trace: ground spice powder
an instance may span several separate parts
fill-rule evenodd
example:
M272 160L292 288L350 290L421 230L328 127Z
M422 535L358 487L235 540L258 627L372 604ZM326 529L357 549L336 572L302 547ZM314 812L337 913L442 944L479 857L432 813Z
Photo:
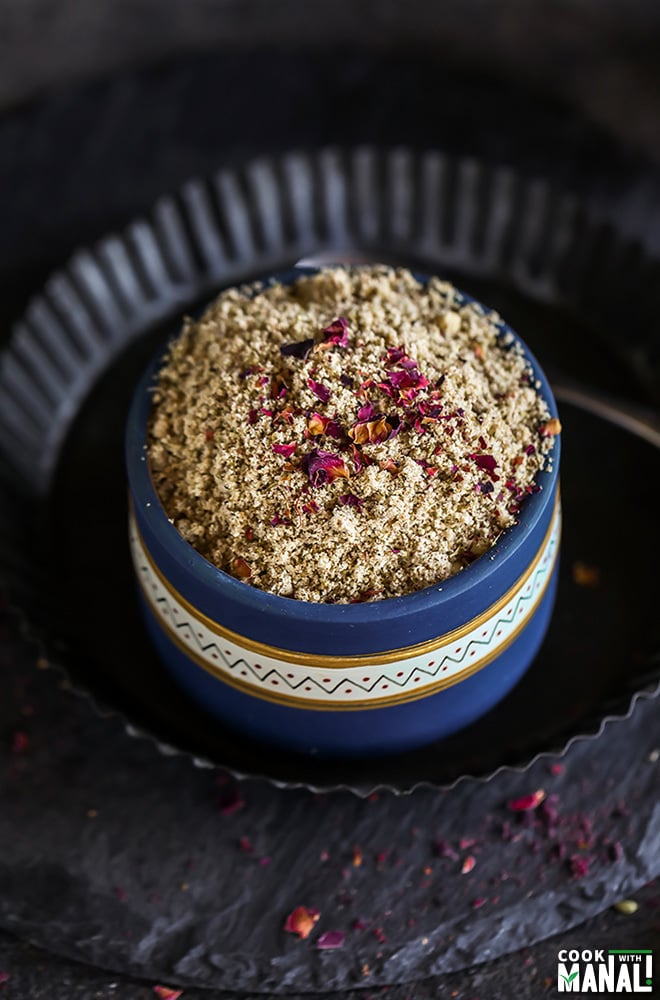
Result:
M487 551L515 518L538 473L549 461L559 425L549 414L518 344L500 328L497 315L465 301L452 285L434 278L422 286L408 270L372 267L324 269L288 285L255 285L222 293L197 322L189 321L170 347L153 396L148 449L151 472L165 511L182 536L209 561L243 581L279 595L314 602L353 602L399 596L441 582Z

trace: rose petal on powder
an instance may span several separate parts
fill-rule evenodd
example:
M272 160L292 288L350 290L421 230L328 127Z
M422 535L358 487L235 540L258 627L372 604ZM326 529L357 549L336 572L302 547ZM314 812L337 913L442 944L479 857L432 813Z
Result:
M295 452L297 446L296 443L291 443L287 444L273 444L272 447L273 452L277 454L282 455L288 458Z
M152 990L160 1000L178 1000L183 994L183 990L179 989L174 989L160 985L155 985Z
M344 494L339 497L339 502L344 506L348 506L360 509L362 508L364 501L351 492L347 494Z
M302 466L307 473L312 487L319 487L338 478L349 478L349 473L342 459L338 454L318 449L314 449L303 458Z
M348 325L347 320L343 317L338 317L322 331L325 343L337 346L348 346Z
M247 561L241 557L237 557L232 560L232 568L233 574L240 579L246 579L250 577L252 572L251 568Z
M329 401L331 393L329 388L323 384L318 382L311 378L308 378L307 383L309 388L321 401L325 403Z

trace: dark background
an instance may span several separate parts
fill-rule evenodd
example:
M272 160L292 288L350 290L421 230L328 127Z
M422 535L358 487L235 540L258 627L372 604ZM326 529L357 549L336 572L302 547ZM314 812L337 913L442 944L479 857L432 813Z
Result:
M392 2L388 0L114 0L3 0L0 4L0 316L1 337L45 276L76 246L121 225L189 177L259 151L305 143L377 141L467 147L496 156L506 148L502 136L515 133L532 169L540 170L573 143L579 175L602 170L604 157L625 165L640 160L639 183L616 193L632 229L641 227L650 193L643 179L660 160L660 7L641 0L576 0L531 4L525 0L466 0L454 3ZM554 995L556 950L564 944L599 947L608 934L621 934L621 916L608 911L577 933L428 985L382 994L393 998L445 996L481 999ZM0 969L11 976L0 991L9 997L142 998L152 995L149 986L59 960L3 934L0 938ZM657 890L652 885L639 894L640 910L625 923L626 947L652 947L658 941ZM473 135L469 113L475 95L484 92L493 102L489 129ZM581 141L582 120L601 138ZM173 120L180 123L176 146L167 141ZM660 233L647 230L645 240L658 246ZM543 129L533 111L537 104L544 107ZM185 997L213 995L188 989Z

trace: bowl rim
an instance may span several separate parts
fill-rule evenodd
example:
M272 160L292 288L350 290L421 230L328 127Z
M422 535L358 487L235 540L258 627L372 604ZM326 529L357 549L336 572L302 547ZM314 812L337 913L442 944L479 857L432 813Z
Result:
M551 467L542 469L538 475L548 476L548 483L537 483L541 488L525 498L515 524L504 530L492 547L466 567L444 580L404 595L353 604L312 602L271 593L239 580L215 566L190 545L169 520L152 479L147 454L147 423L151 408L151 393L169 345L180 333L180 328L158 350L145 370L134 391L126 423L125 456L131 501L157 540L183 572L194 574L202 585L220 591L256 614L265 612L287 618L303 618L308 621L357 626L423 612L445 601L456 599L494 574L501 563L520 548L536 527L549 502L554 505L561 450L561 435L556 435L550 457ZM522 339L499 315L495 323L501 335L511 335L520 347L531 369L537 390L547 405L551 418L558 416L557 406L548 379L535 356ZM321 267L295 266L257 279L248 285L288 284L305 275L317 273ZM462 304L474 304L486 314L494 312L472 296L453 286ZM413 276L423 284L438 276L410 269ZM203 314L211 300L198 311Z

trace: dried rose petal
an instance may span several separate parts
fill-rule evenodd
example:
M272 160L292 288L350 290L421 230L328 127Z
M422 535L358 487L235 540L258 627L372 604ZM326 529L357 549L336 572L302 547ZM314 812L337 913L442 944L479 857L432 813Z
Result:
M319 911L303 906L297 906L287 917L284 924L284 931L297 934L302 939L306 939L311 932L314 926L320 917Z
M464 874L470 873L474 868L476 864L476 860L473 855L468 855L464 860L461 869L461 873Z
M232 570L234 575L240 579L246 579L250 577L252 572L250 565L248 564L246 560L240 557L237 557L232 560Z
M383 461L379 462L379 466L382 470L387 471L394 476L397 476L399 472L399 468L396 462L393 459L389 458Z
M243 853L249 854L254 853L254 847L248 836L241 836L239 840L239 850Z
M530 794L508 802L507 807L513 811L526 811L535 809L545 798L546 793L543 789L539 789Z
M175 989L160 985L155 985L152 990L160 1000L178 1000L183 994L183 990Z
M556 763L551 764L549 769L551 774L555 776L561 775L565 769L563 764Z
M316 940L316 948L326 950L339 948L344 945L346 934L342 931L326 931Z
M560 434L562 429L561 423L559 419L555 417L541 425L539 432L542 437L552 436L556 436Z
M362 508L364 501L352 493L340 495L339 500L340 504L357 508L358 510Z
M499 478L494 471L497 467L497 463L495 459L492 455L486 455L470 454L469 458L474 461L478 468L486 472L493 481L497 481Z
M282 455L288 458L295 452L297 446L296 443L291 443L287 444L273 444L272 447L273 452L277 454Z
M318 413L314 413L308 418L307 425L307 431L312 436L319 436L325 433L325 429L330 419Z
M399 390L414 388L419 389L426 388L429 384L428 379L423 375L419 371L416 367L410 367L400 371L391 372L388 377L390 384Z
M487 902L486 898L480 897L472 900L472 908L477 909L483 906Z
M400 419L397 415L389 416L378 415L375 419L364 421L358 421L348 432L349 437L357 444L374 443L381 443L393 437L399 432L401 425Z
M314 339L310 338L301 341L291 342L280 346L280 353L284 356L289 356L304 359L310 353L314 346Z
M307 432L309 436L320 436L325 434L334 438L343 438L343 433L342 429L335 419L327 417L315 412L310 415L307 422Z
M358 413L358 421L363 422L372 420L378 416L376 409L372 403L367 403L359 408Z
M360 847L356 845L353 849L352 863L354 867L358 867L362 865L363 855Z
M16 731L13 736L11 749L13 754L20 754L26 751L29 747L29 739L27 735L24 731Z
M0 971L0 985L7 983L9 981L10 977L9 973L5 971Z
M407 355L403 346L397 348L387 347L387 355L385 360L387 365L398 365L403 368L417 368L417 361L411 358Z
M573 877L578 878L585 877L589 871L589 859L587 858L575 855L569 859L569 866Z
M324 342L329 345L340 346L348 346L348 325L347 320L343 317L338 317L322 331L324 338Z
M323 384L318 382L311 378L308 378L307 383L309 388L321 401L325 403L329 401L331 393L329 388Z
M337 454L319 449L313 449L308 455L304 456L302 464L313 487L319 487L338 478L349 478L349 473L341 457Z

